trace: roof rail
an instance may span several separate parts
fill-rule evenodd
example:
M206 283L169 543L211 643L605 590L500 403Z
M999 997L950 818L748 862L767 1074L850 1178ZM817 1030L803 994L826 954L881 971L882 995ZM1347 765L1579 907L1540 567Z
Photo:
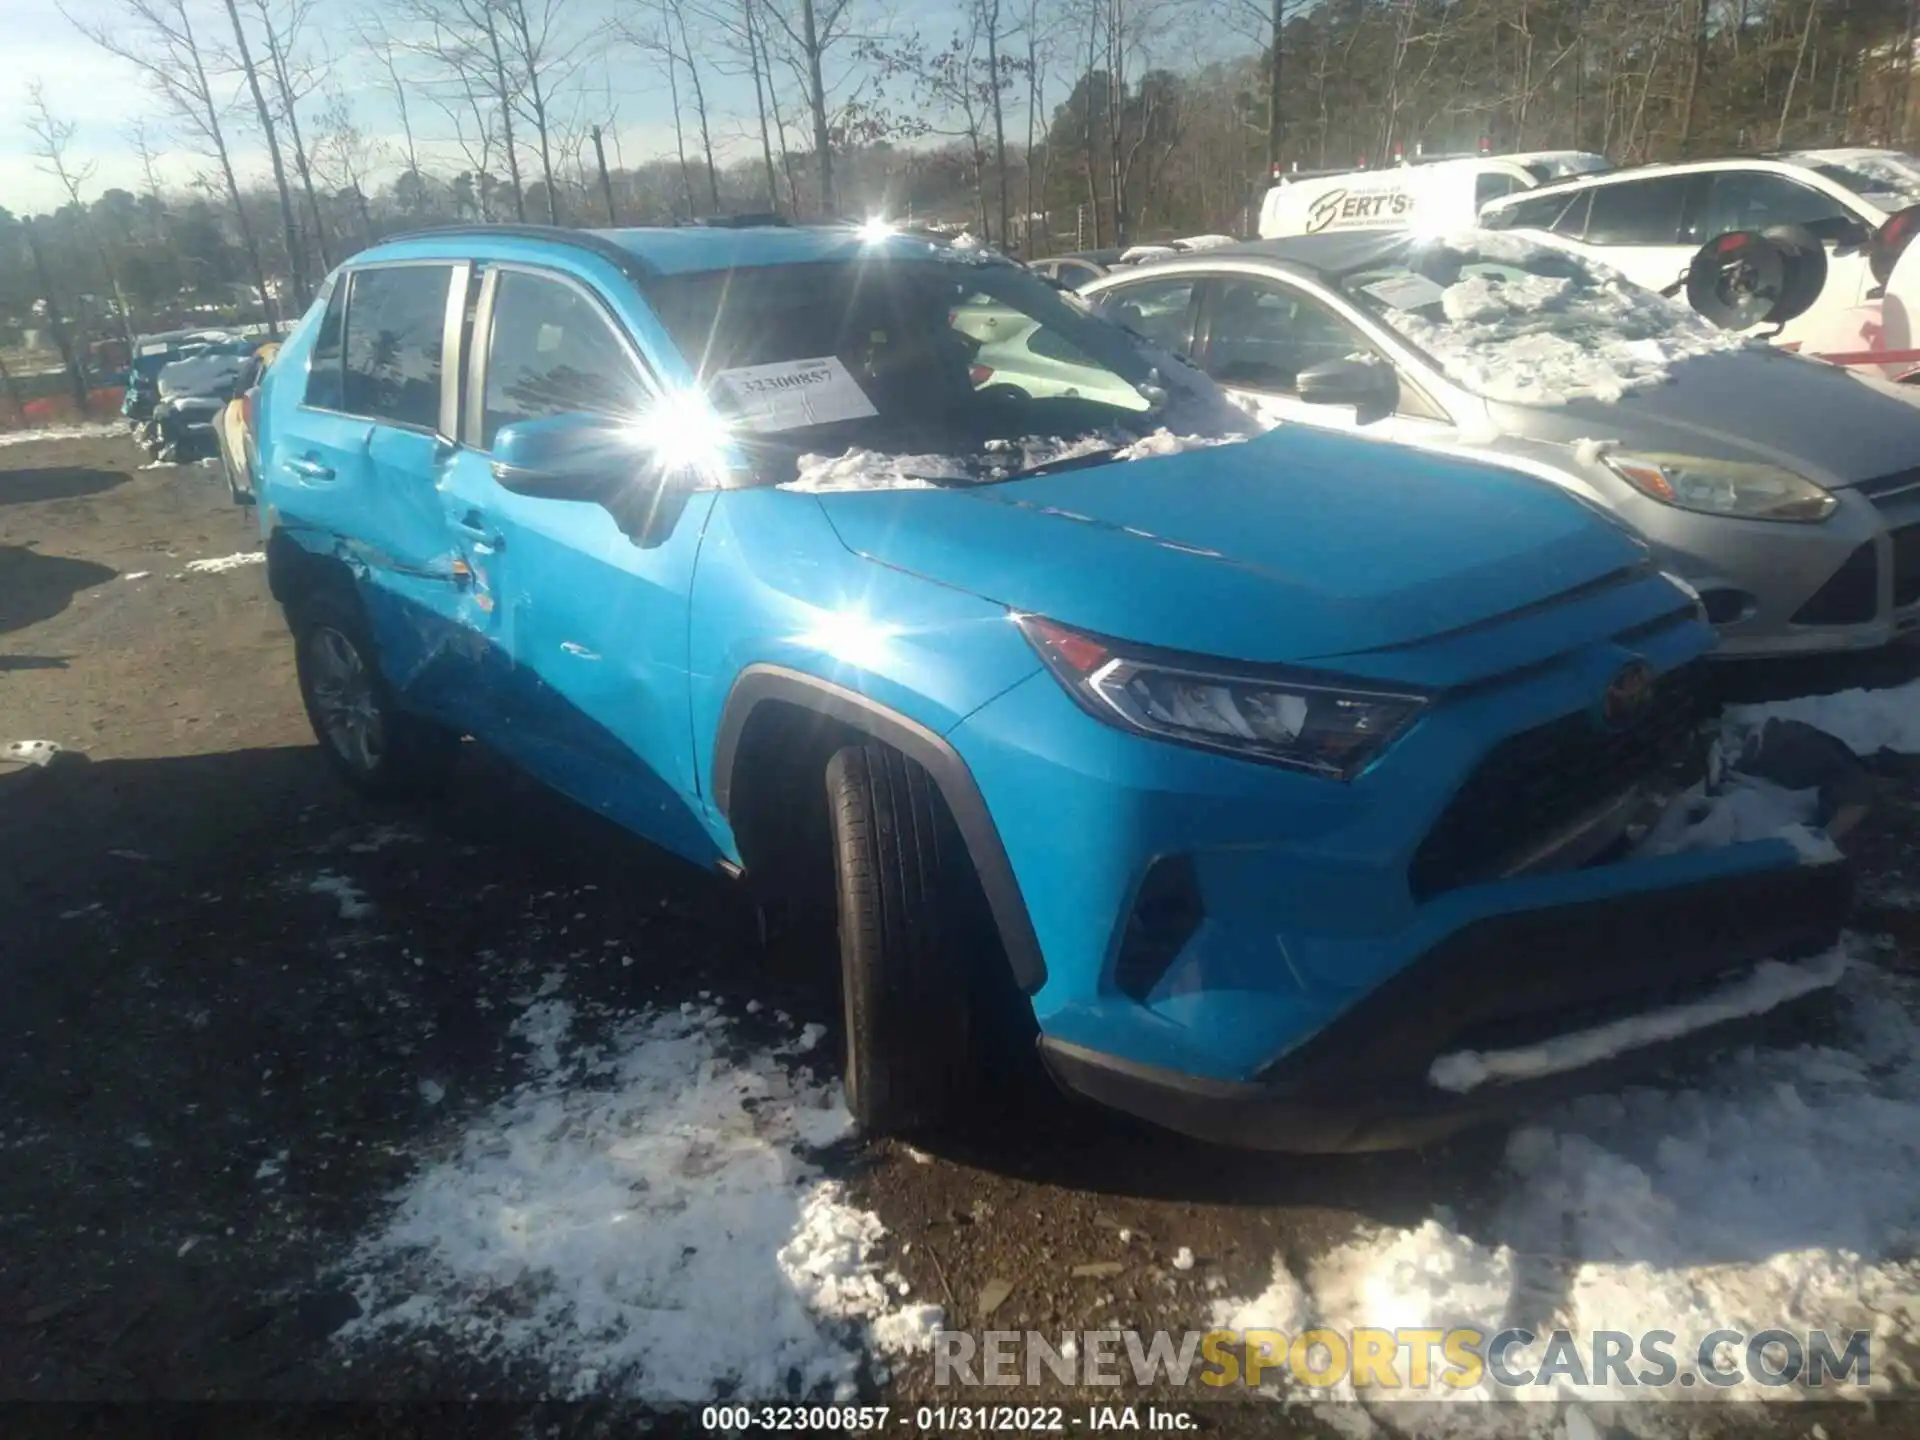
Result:
M774 211L698 217L679 224L710 228L749 228L770 227L791 228L791 221Z
M631 250L594 231L517 222L498 224L457 223L423 228L385 237L378 244L441 238L505 238L532 239L567 245L589 253L613 265L633 279L652 278L658 272Z

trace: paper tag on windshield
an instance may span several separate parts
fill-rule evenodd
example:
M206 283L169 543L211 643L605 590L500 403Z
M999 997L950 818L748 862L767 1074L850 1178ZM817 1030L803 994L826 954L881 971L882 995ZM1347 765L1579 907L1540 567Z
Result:
M761 432L774 432L876 416L877 409L837 356L828 356L725 370L713 377L735 404L734 418L749 428Z
M1364 291L1392 309L1409 311L1440 302L1445 288L1425 276L1410 274L1371 283L1362 287Z

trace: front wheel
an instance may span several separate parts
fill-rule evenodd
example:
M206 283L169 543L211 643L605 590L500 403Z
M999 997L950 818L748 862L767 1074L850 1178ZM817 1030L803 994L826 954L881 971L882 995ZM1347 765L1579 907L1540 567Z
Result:
M432 789L444 778L457 750L458 736L399 708L380 670L375 645L357 609L324 594L303 599L290 611L301 694L312 728L329 763L352 786L372 796L389 797Z
M965 898L971 872L954 823L925 769L889 747L869 744L843 748L828 762L826 781L833 831L845 1030L844 1067L847 1103L859 1128L868 1135L895 1134L942 1125L980 1078L972 1053L973 1008L966 950Z

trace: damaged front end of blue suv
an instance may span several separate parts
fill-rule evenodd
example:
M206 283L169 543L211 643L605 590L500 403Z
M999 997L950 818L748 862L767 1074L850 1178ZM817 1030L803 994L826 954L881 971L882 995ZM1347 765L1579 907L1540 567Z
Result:
M1755 990L1756 967L1829 951L1848 900L1847 870L1780 838L1665 852L1644 837L1701 765L1700 665L1714 631L1629 533L1549 487L1502 470L1297 429L1260 434L1201 375L1011 264L909 238L830 229L578 233L514 227L429 233L375 247L340 272L269 371L261 407L261 521L322 749L350 781L387 793L441 771L466 733L652 841L776 894L833 893L839 914L848 1103L870 1133L941 1123L970 1102L997 990L1016 992L1050 1071L1069 1088L1175 1129L1234 1144L1323 1151L1410 1144L1701 1045L1832 977L1817 961Z

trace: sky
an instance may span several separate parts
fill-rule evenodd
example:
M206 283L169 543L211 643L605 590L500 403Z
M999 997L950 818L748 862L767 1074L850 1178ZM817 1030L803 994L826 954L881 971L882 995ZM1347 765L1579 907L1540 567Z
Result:
M4 59L0 59L0 206L16 213L33 213L65 202L58 184L34 155L35 143L26 129L31 81L40 80L55 114L80 125L69 154L73 163L95 167L86 191L90 197L109 187L142 189L141 169L127 138L129 126L142 117L153 123L152 143L163 151L157 168L163 185L187 185L212 166L205 157L188 151L161 123L163 110L136 67L102 50L79 32L54 0L1 0ZM672 152L671 112L662 75L639 51L610 43L587 46L580 102L604 121L610 115L609 164L634 164ZM315 0L316 30L338 55L338 72L362 131L388 141L397 157L401 132L397 108L366 57L354 55L349 0ZM719 113L714 142L723 159L749 153L744 121L754 113L750 81L704 74L710 109ZM234 99L230 138L244 182L268 175L266 154L237 75L229 86ZM568 0L571 17L582 34L619 9L644 14L640 5L619 6L619 0ZM111 21L123 13L118 0L65 0L66 13L81 21ZM217 0L193 0L192 14L209 42L225 32L225 15ZM409 101L416 133L451 136L451 127L431 105ZM421 145L423 166L468 169L449 140ZM942 1L916 8L939 13Z

